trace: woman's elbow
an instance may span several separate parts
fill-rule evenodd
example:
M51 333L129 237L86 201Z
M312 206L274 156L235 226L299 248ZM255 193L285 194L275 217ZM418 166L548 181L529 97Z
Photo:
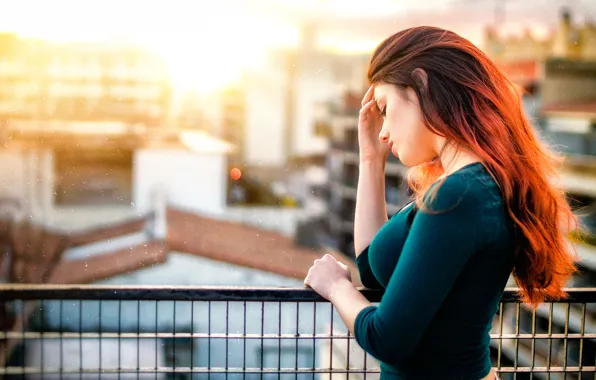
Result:
M373 347L369 346L370 347L360 347L370 355L381 362L385 364L392 365L399 365L405 361L408 355L405 351L400 348L398 342L394 342L393 346L382 345L378 344Z
M397 365L405 361L413 349L403 337L406 334L401 334L395 329L390 329L384 328L383 324L375 314L375 309L371 308L358 318L355 327L355 332L356 340L362 349L378 360L386 364Z
M368 289L375 290L383 290L382 286L375 280L369 278L365 276L360 276L360 280L363 286Z

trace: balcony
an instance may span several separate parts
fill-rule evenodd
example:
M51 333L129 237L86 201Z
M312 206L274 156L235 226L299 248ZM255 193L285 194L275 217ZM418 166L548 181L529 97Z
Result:
M378 363L360 349L330 304L311 290L294 288L266 288L142 287L3 285L0 290L3 329L0 333L1 355L0 372L4 378L50 379L59 378L157 378L161 379L220 378L257 378L330 379L336 377L351 379L379 378ZM534 312L527 311L518 301L512 288L505 292L491 331L493 362L502 378L595 378L596 288L572 289L569 300L545 305ZM363 289L363 293L372 303L380 301L381 293Z

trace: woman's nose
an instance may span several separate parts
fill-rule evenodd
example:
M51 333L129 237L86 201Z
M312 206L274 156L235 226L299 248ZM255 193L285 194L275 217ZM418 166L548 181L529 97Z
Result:
M379 134L379 140L383 143L387 143L389 140L389 134L388 130L384 129L382 129Z

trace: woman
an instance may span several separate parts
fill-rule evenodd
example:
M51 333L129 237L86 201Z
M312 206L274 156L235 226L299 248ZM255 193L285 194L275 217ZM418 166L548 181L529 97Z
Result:
M304 283L333 303L361 347L380 361L382 379L494 379L489 353L491 324L508 278L513 271L523 301L536 306L548 298L564 297L563 285L576 269L574 256L568 251L565 234L576 222L562 192L553 187L551 180L556 173L555 158L539 143L523 113L520 98L513 86L487 57L470 42L452 32L432 27L417 27L397 33L381 43L372 56L368 73L371 87L363 98L359 121L360 166L355 219L354 241L361 281L366 287L385 290L379 306L372 306L351 283L348 268L328 255L316 261ZM388 221L384 197L384 165L389 151L400 158L402 164L413 168L409 177L416 198Z

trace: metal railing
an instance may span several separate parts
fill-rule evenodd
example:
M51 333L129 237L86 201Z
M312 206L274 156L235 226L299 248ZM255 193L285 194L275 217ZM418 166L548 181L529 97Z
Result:
M0 289L1 354L0 375L4 378L34 379L103 378L197 379L202 378L290 378L294 379L333 378L352 379L379 378L378 362L361 350L329 303L310 290L295 288L181 287L141 287L2 285ZM503 378L592 379L596 376L596 289L572 289L568 300L544 305L533 312L520 304L513 289L505 291L493 324L491 349L493 364ZM381 293L364 289L363 294L373 303L380 301Z

